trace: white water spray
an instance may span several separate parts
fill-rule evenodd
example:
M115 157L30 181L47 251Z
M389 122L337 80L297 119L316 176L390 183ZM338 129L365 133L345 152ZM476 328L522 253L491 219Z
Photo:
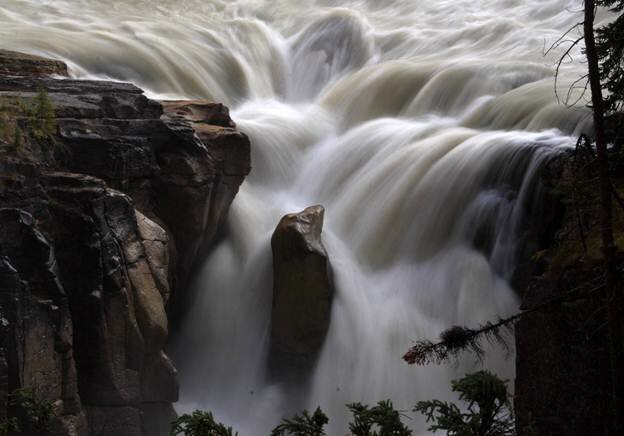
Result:
M284 415L321 405L331 417L330 434L342 434L346 428L346 402L361 401L370 404L389 397L399 409L409 410L418 400L449 397L449 380L477 367L471 357L454 366L410 368L400 358L414 339L432 338L449 325L473 325L517 311L518 302L508 283L517 261L516 252L526 213L540 201L535 175L542 164L588 125L587 112L558 105L553 89L553 65L561 51L543 57L543 49L577 21L580 2L573 0L352 0L236 0L105 0L4 0L0 6L0 36L5 47L58 57L68 61L75 76L133 80L156 97L212 98L230 105L240 129L252 137L252 172L231 208L226 236L207 259L195 284L197 296L178 343L173 344L182 378L181 409L207 408L246 435L264 435ZM308 386L290 390L265 376L272 290L270 236L281 216L320 202L327 208L324 236L338 285L327 340ZM504 377L513 378L513 361L493 350L483 364ZM561 73L561 90L582 73L582 65L565 64ZM421 435L426 425L416 416L409 424Z

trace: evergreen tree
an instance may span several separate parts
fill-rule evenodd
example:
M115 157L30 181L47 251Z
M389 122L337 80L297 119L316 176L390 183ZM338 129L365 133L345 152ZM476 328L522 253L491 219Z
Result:
M197 410L190 414L184 414L179 417L172 423L171 436L237 436L238 433L234 433L231 427L227 427L223 424L216 421L211 412Z
M54 415L54 406L50 401L38 398L32 389L23 388L15 390L8 395L6 407L10 412L8 417L4 421L0 422L0 435L22 434L26 435L45 435L49 434L49 428Z
M353 420L349 425L349 429L353 436L408 436L412 435L412 431L402 423L400 412L394 409L392 402L389 400L384 401L380 401L376 406L372 407L358 403L347 404L347 408L353 413Z
M53 104L44 88L40 88L32 102L29 112L31 126L31 134L37 139L47 139L53 136L56 132L56 128L57 126Z
M456 404L438 400L422 401L417 404L414 410L423 414L427 417L427 421L433 423L428 429L434 433L440 430L446 431L448 436L510 436L515 434L515 425L506 385L507 381L503 381L495 375L487 371L481 371L467 375L461 379L452 381L452 390L459 393L459 399L467 404L465 413Z
M605 260L605 277L606 299L612 386L611 407L614 434L622 434L624 430L624 355L622 308L621 284L617 266L617 248L613 232L613 197L614 189L610 176L610 159L605 118L613 119L620 110L624 95L623 92L624 78L622 74L622 36L623 22L622 11L624 7L624 0L584 0L584 28L585 50L587 60L594 125L594 138L596 149L600 190L602 247ZM612 23L597 30L597 41L594 30L595 12L597 5L608 6L618 15ZM605 100L602 93L603 85L608 92Z
M323 413L319 406L315 411L311 416L307 410L306 410L290 419L285 419L272 431L271 436L283 436L287 435L298 436L324 436L326 435L324 427L329 421L328 417Z
M596 4L610 8L613 13L617 14L614 20L596 30L596 43L597 55L599 62L602 87L607 93L604 99L605 115L610 116L623 112L624 92L624 38L621 37L624 35L624 0L598 0Z

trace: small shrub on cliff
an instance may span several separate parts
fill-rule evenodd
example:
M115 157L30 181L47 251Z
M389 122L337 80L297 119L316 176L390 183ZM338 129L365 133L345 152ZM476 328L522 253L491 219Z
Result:
M57 127L53 104L44 88L40 88L27 111L29 116L30 126L30 132L33 137L40 140L51 138L56 132L56 127Z
M9 117L8 114L7 109L4 107L0 106L0 138L5 138L9 135L10 131Z
M54 146L53 152L66 153L59 144L54 141L57 125L53 104L45 90L40 88L30 104L26 104L19 98L7 99L4 104L0 105L0 138L9 143L13 143L14 149L20 150L25 138L30 138L39 141L45 141Z
M196 410L191 414L186 414L182 415L175 420L172 425L171 436L176 436L180 435L187 436L237 436L238 433L233 433L232 427L226 427L223 423L216 422L211 412L208 412Z
M17 418L8 418L10 419L3 420L0 424L0 436L6 436L19 432L19 424Z
M307 410L306 410L290 419L285 419L272 431L271 436L283 436L287 435L298 436L325 436L324 426L329 422L328 418L319 407L311 416Z
M8 143L12 141L15 142L16 137L19 135L21 136L21 132L18 132L19 129L16 122L15 118L16 112L12 107L2 104L4 105L0 105L0 138ZM15 144L15 148L19 148L20 144Z
M12 416L0 423L0 435L19 434L33 434L46 435L53 417L53 405L50 401L38 399L35 394L31 389L18 389L9 394L8 399L8 406L16 416Z
M488 371L480 371L452 381L452 390L459 393L459 399L468 404L464 413L456 404L435 400L418 402L414 410L423 414L427 417L427 422L433 423L428 429L434 433L439 430L446 431L448 436L511 436L515 434L515 425L506 385L507 381L502 380Z

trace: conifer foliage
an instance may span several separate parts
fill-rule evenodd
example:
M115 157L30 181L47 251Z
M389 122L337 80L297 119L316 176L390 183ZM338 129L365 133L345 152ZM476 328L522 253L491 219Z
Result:
M388 400L379 402L376 406L372 407L358 403L347 404L347 408L353 413L353 420L349 425L349 429L353 436L408 436L412 435L412 431L401 422L401 413L395 410L391 401Z
M49 428L54 415L54 405L49 401L38 397L32 389L23 388L15 390L8 395L6 407L10 412L8 417L0 423L0 436L9 435L29 435L36 436L49 434Z
M57 126L53 104L44 88L40 88L34 98L31 107L29 108L30 124L30 128L33 136L37 139L47 139L53 136L56 131Z
M211 412L197 410L192 413L182 415L173 422L171 432L171 436L237 436L239 433L234 433L231 427L227 427L223 424L215 420Z
M515 434L515 425L510 402L505 381L488 371L480 371L467 375L461 379L452 381L452 390L459 393L459 399L467 404L464 412L457 404L436 400L422 401L417 404L414 410L423 414L427 417L427 421L432 423L429 430L435 433L439 430L446 431L448 436L511 436Z
M284 436L288 435L297 436L324 436L326 435L324 427L329 421L328 417L321 410L319 406L311 416L307 410L306 410L290 419L285 419L272 431L271 436Z
M605 115L609 116L622 112L624 108L623 104L624 100L624 38L621 37L624 35L624 0L598 0L596 4L607 7L617 14L616 18L612 21L596 30L596 40L597 52L600 63L601 76L604 89L608 92L605 98Z

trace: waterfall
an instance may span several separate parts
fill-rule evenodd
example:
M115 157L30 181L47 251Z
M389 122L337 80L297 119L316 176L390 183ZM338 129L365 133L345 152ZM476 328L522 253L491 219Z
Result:
M67 61L74 76L134 81L156 98L209 98L229 104L239 128L252 138L252 172L232 206L223 236L204 263L194 282L195 299L173 349L182 380L179 410L208 409L243 435L265 435L283 416L319 405L330 415L330 434L344 434L348 417L344 403L358 401L371 404L389 397L399 409L410 410L417 401L434 398L451 399L449 381L482 366L513 380L513 357L494 347L479 364L469 355L455 365L410 367L400 359L414 339L434 338L444 329L455 324L471 326L518 311L519 301L508 283L517 263L518 245L530 211L542 200L536 178L544 163L575 142L574 136L591 128L586 108L560 105L554 91L554 65L565 46L543 55L546 48L579 19L577 0L157 0L4 0L0 6L0 36L6 48L53 56ZM272 291L270 236L282 215L320 203L327 209L323 238L333 266L337 287L327 339L309 381L294 387L266 377ZM560 70L559 95L582 73L583 64L565 63ZM416 415L408 423L418 435L427 433L424 421Z

